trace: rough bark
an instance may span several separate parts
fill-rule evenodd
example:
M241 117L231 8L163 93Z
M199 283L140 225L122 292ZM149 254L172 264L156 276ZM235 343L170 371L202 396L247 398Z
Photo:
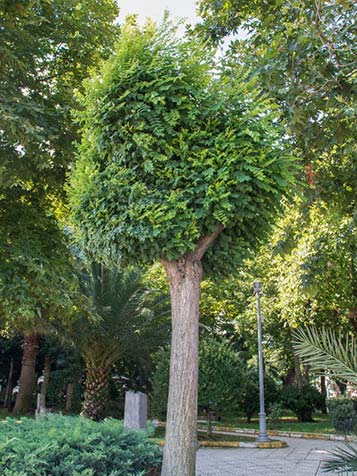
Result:
M4 403L4 407L9 409L11 406L11 401L13 385L13 378L14 362L12 357L11 359L9 371L6 388L5 393Z
M23 354L22 365L19 382L19 391L17 395L15 406L13 412L14 414L27 413L32 407L33 403L33 399L36 383L36 362L39 350L39 337L37 333L32 333L32 334L24 336L22 347L23 347Z
M68 383L66 389L66 409L65 407L66 413L70 413L71 412L73 396L74 388L74 384L72 383Z
M187 254L179 259L171 261L164 259L162 261L170 287L172 322L171 357L170 364L170 378L166 430L162 476L195 476L195 465L197 445L197 408L198 374L199 320L199 308L200 288L202 277L202 270L201 259L208 248L218 236L224 227L219 224L213 234L203 237L197 244L195 251Z
M298 388L302 388L303 384L302 376L301 374L300 361L299 357L295 354L293 355L295 370L295 374L296 384Z
M304 370L303 375L303 381L304 385L306 385L310 382L309 381L310 365L308 364L304 364L303 369Z
M101 420L103 418L105 405L108 397L108 389L112 363L102 363L101 365L91 366L87 366L85 385L84 400L82 408L81 415L87 418L97 421Z

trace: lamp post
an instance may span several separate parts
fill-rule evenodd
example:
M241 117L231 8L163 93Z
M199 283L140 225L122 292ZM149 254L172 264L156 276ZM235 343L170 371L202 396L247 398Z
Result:
M259 414L259 435L257 439L258 442L265 442L270 440L267 435L266 424L266 418L264 398L264 370L263 365L262 342L262 323L261 314L260 299L263 293L262 290L262 286L261 282L254 282L254 293L257 299L257 310L258 332L258 358L259 380L260 411Z

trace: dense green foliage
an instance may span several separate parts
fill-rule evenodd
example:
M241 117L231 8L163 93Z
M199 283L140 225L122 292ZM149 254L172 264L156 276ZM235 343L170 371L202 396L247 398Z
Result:
M327 402L327 406L329 414L329 418L336 431L345 434L356 433L357 429L357 400L349 398L337 398L333 399L329 399Z
M357 6L354 0L320 1L309 0L271 1L259 0L254 2L225 0L216 1L200 0L199 9L206 22L199 28L213 38L220 39L242 27L248 35L245 40L236 39L233 48L235 60L248 65L253 74L257 75L260 84L283 108L289 129L298 152L308 166L321 196L327 196L333 202L342 200L346 207L352 207L356 197L356 162L352 159L356 152L356 55L355 35Z
M31 474L41 476L66 476L70 475L83 476L145 476L154 468L159 466L161 461L161 451L158 446L148 441L147 436L144 432L125 430L120 422L110 419L98 424L80 417L68 417L51 415L35 420L23 418L19 421L8 419L0 423L0 473L5 476L27 476Z
M293 386L286 387L283 389L281 397L283 406L288 409L294 412L300 421L313 421L312 415L316 410L320 410L325 406L324 398L315 387L307 384L300 388Z
M0 47L2 55L0 70L0 219L1 225L0 248L0 326L5 327L8 322L22 332L29 332L29 328L42 327L44 321L70 312L73 288L73 271L62 230L58 223L58 212L63 196L63 187L69 164L73 157L77 127L71 117L71 110L79 107L73 91L81 88L81 83L100 59L107 56L117 31L114 21L118 11L116 4L113 0L13 1L1 0L0 5Z
M293 0L287 2L258 0L254 2L224 0L218 1L200 0L199 9L204 21L197 30L217 42L231 34L243 33L233 37L228 57L230 62L247 65L250 75L256 78L260 87L279 103L294 151L305 166L306 199L286 208L271 237L269 243L249 265L252 275L261 277L267 292L267 329L272 338L272 349L277 360L284 356L292 357L291 329L304 324L324 325L334 328L348 328L347 320L357 329L356 248L356 113L356 3L352 0L325 1Z
M199 359L199 377L198 404L201 409L207 412L218 412L227 411L237 408L239 394L244 385L243 368L242 362L237 353L233 351L229 344L224 341L220 342L212 339L202 339L200 344ZM156 364L155 370L152 376L151 410L154 415L161 418L165 418L166 413L169 383L169 375L170 353L169 348L163 348L156 354L154 359Z
M243 375L243 383L242 388L237 397L237 403L240 411L247 419L248 424L254 415L259 414L259 406L260 402L259 397L259 376L256 368L251 367L247 369ZM266 373L264 377L264 399L266 412L269 413L273 405L279 403L281 397L280 394L280 390L274 379L270 375Z
M53 319L69 319L73 313L73 304L76 300L77 282L71 256L66 244L66 239L53 215L42 209L42 204L37 206L37 198L29 192L25 198L19 194L15 203L0 195L0 221L2 225L0 229L0 327L11 332L15 331L24 333L29 332L35 327L40 331L45 330Z
M0 126L0 146L1 168L0 190L7 189L8 194L13 187L24 192L29 189L55 188L62 187L69 162L73 153L73 140L75 136L75 129L70 116L72 107L77 107L72 89L81 87L81 82L101 57L108 55L115 31L113 22L118 12L115 2L106 0L27 1L13 1L1 0L0 5L1 44L2 58L0 73L1 103Z
M246 363L227 341L219 341L212 338L203 338L200 343L199 362L199 382L198 403L200 410L205 412L209 416L212 411L218 416L227 413L242 412L248 420L259 411L259 396L258 373L256 369L252 367L247 368ZM169 360L169 349L162 349L155 356L156 367L152 377L151 411L154 415L161 418L165 418L168 392ZM266 403L268 411L272 404L280 400L280 392L274 380L270 376L266 375L265 383Z
M114 56L102 67L101 74L87 82L86 93L82 101L84 109L79 115L82 125L82 139L76 171L72 178L71 198L75 218L88 249L100 256L134 262L156 260L162 258L175 259L194 249L199 239L213 232L219 222L226 228L207 256L212 267L226 269L247 243L252 243L267 226L281 195L293 180L294 163L286 149L276 107L236 69L220 70L213 60L213 52L205 45L174 39L172 28L162 26L158 30L148 23L142 31L129 23L124 28Z

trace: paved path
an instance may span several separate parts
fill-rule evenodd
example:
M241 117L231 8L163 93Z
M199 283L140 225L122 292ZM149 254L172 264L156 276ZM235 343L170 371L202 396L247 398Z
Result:
M328 451L340 446L344 446L342 442L338 442L318 440L311 440L288 438L278 438L288 442L289 447L280 449L247 449L243 448L231 449L219 449L203 448L198 451L197 458L197 476L323 476L328 476L332 473L322 473L321 462L328 457Z

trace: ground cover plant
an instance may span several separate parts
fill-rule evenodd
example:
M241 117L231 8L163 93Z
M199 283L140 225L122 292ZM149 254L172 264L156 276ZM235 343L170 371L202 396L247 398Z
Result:
M147 434L142 431L125 430L121 422L109 419L99 423L86 418L53 415L36 420L22 418L21 420L9 419L2 421L0 425L0 475L5 476L140 476L152 475L159 469L161 462L161 449L156 445L148 440Z

